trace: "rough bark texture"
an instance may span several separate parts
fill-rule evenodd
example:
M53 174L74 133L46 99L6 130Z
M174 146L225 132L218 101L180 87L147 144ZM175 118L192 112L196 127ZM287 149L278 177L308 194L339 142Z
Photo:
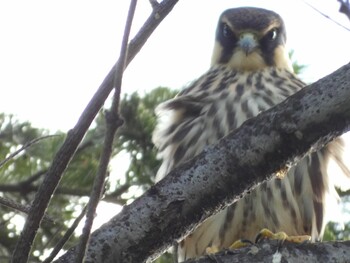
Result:
M223 207L236 201L243 195L263 181L271 178L273 174L293 164L312 149L316 150L336 137L349 130L350 124L350 63L325 78L309 86L275 107L246 122L238 129L221 140L215 145L207 147L204 152L175 170L130 205L124 207L121 213L92 234L85 262L143 262L149 258L153 258L170 246L175 240L179 240L203 220ZM56 262L73 262L74 254L74 247Z
M342 242L329 242L304 244L286 243L281 244L279 241L273 240L266 240L259 244L236 250L228 250L194 260L189 260L184 263L213 263L217 262L224 263L250 263L254 262L265 263L284 263L282 262L295 263L305 262L312 263L327 263L331 262L336 263L346 263L350 261L350 241Z

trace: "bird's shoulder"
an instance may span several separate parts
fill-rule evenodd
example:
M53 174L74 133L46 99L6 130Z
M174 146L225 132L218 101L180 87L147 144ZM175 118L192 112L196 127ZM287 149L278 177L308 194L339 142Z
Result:
M293 73L284 69L278 69L273 67L262 70L252 72L248 71L245 72L233 70L224 66L215 66L182 90L176 97L159 105L156 110L157 116L167 111L176 111L180 112L185 116L192 116L201 115L211 104L220 103L227 101L240 102L241 99L252 97L256 98L260 96L280 97L282 100L298 91L306 85Z

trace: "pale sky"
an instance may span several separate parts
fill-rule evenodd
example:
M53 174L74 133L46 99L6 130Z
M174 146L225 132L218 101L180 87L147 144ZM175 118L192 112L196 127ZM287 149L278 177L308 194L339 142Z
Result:
M0 55L0 111L17 115L20 120L28 120L39 127L65 131L73 127L81 113L111 67L118 58L120 43L129 1L123 0L106 0L100 1L82 0L70 1L66 0L58 1L36 0L30 1L0 1L0 30L1 34ZM141 52L127 69L124 80L123 92L146 91L161 85L177 89L204 73L208 69L214 40L214 33L219 14L227 8L242 6L259 6L276 11L284 18L287 28L288 46L295 50L295 57L300 63L308 65L302 77L306 82L312 82L330 73L350 61L350 33L319 14L300 0L233 1L223 0L189 0L180 2L151 37ZM350 23L343 14L338 13L339 3L335 0L308 0L308 2L349 28ZM139 0L133 29L135 33L150 12L149 0Z

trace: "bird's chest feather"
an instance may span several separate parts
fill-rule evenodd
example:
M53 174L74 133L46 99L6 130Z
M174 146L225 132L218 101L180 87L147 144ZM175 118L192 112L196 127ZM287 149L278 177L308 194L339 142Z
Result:
M253 73L249 72L245 73L227 70L226 68L214 68L197 80L175 98L161 105L158 111L160 115L160 122L154 134L153 138L156 145L160 150L159 156L165 161L162 168L158 173L158 178L164 176L174 167L200 153L206 145L214 143L241 125L244 121L257 115L261 112L281 102L301 88L304 84L297 79L290 72L283 70L270 69Z

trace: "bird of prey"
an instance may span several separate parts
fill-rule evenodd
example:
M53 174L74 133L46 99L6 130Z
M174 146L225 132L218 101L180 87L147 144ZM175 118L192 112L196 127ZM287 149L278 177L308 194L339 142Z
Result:
M157 175L159 180L174 168L200 153L206 145L213 144L239 126L246 120L255 116L281 102L305 86L305 84L295 76L286 47L286 30L282 18L275 12L259 8L244 7L225 10L219 18L210 69L178 94L175 98L165 102L157 107L158 123L153 136L153 140L163 161ZM313 153L303 159L295 166L291 168L283 179L276 179L263 183L237 202L209 218L179 243L178 258L181 261L205 254L208 247L226 248L239 239L253 240L261 229L266 228L274 232L283 231L289 235L310 235L314 241L322 238L326 220L328 197L336 197L335 185L327 170L328 163L331 159L340 167L342 172L349 177L349 171L342 161L343 144L341 139L337 139L318 152Z

